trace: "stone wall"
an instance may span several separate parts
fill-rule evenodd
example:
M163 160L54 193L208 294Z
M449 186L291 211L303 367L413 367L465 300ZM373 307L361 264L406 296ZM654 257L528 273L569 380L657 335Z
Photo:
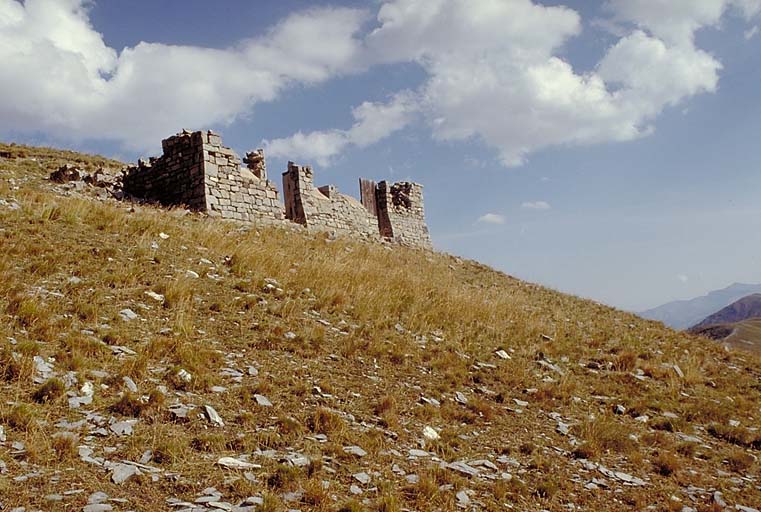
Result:
M376 193L376 206L378 213L378 225L381 236L388 239L404 245L427 248L431 249L432 245L424 214L422 185L410 182L402 182L391 184L384 181L377 184Z
M285 204L285 215L287 219L305 226L309 229L351 233L374 239L379 237L377 218L373 215L355 198L339 193L335 186L330 185L316 188L313 182L313 172L310 166L299 166L289 161L288 169L283 175L283 193Z
M152 158L148 161L140 159L137 166L128 168L123 178L123 189L126 195L157 202L166 206L183 205L196 210L206 210L206 197L204 185L203 155L198 142L201 132L196 132L198 136L185 131L162 141L163 156L159 158Z
M240 158L231 150L221 145L220 137L208 132L202 144L205 178L206 210L210 215L246 221L283 219L283 211L275 186L266 179L263 150L247 154L248 168L241 168Z
M223 145L220 136L211 131L183 132L162 141L163 156L142 161L125 171L122 181L124 195L158 202L168 206L183 206L218 217L246 221L291 221L302 225L311 231L331 231L376 240L383 238L405 245L430 249L431 241L425 221L421 185L409 182L390 184L384 181L377 184L369 180L360 179L360 201L350 196L339 193L335 186L315 187L312 168L289 163L283 175L285 209L280 202L277 189L268 179L263 149L248 152L242 162L235 152Z
M163 156L148 161L140 160L138 166L127 169L123 181L124 191L127 195L158 202L166 206L182 205L195 210L208 212L211 216L248 221L259 220L276 220L284 218L276 187L267 180L262 150L246 154L249 168L241 168L241 160L232 150L222 145L221 138L212 132L192 132L184 131L162 141Z

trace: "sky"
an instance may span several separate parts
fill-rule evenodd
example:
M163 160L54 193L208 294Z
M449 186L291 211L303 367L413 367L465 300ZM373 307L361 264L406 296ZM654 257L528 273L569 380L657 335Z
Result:
M761 283L761 0L260 0L131 0L0 0L0 140L92 151L127 161L160 153L160 140L183 129L213 129L238 153L265 147L269 175L277 181L288 160L315 167L317 185L332 183L356 198L358 177L423 183L426 215L436 249L481 261L511 275L635 312L676 299L691 298L736 282Z

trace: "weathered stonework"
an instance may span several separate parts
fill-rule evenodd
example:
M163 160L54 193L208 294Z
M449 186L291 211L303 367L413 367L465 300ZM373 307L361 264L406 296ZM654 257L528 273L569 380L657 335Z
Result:
M222 145L221 138L212 132L183 132L162 141L163 156L146 161L140 160L137 165L125 171L122 182L124 195L155 201L167 206L180 205L218 217L246 221L288 221L297 223L312 231L330 231L378 240L382 238L402 244L430 249L431 243L424 217L422 185L406 182L392 184L360 180L360 201L338 192L335 186L314 187L312 167L288 163L288 169L283 174L283 190L285 209L280 202L277 189L268 179L263 149L248 152L242 162L235 152Z
M206 210L212 215L246 221L283 219L283 210L275 186L266 179L263 150L247 154L248 168L241 168L238 156L231 150L221 145L220 137L209 133L209 142L203 144L203 151L205 178Z
M271 182L267 181L262 149L252 153L249 166L254 166L256 172L240 166L240 159L232 150L222 145L220 137L212 132L183 132L162 141L163 155L148 162L141 160L138 165L127 170L123 179L124 194L158 202L164 205L182 205L195 210L208 212L211 216L248 221L283 219L283 213L277 190ZM260 161L252 155L260 157Z
M431 240L425 220L422 189L422 185L411 182L402 182L391 184L383 180L376 186L376 200L378 215L378 223L381 236L404 245L426 247L431 247Z
M355 198L339 193L334 185L315 188L313 181L313 173L311 167L302 167L289 162L288 169L283 175L283 187L286 218L303 225L310 229L326 231L333 231L356 234L370 238L379 238L379 233L377 219Z
M129 167L123 178L123 189L127 195L158 202L164 205L184 205L192 209L206 210L206 200L204 182L203 153L199 143L201 132L197 132L196 141L194 141L191 133L186 130L179 134L162 141L163 156L146 161L141 159L136 167Z
M405 245L418 247L431 248L431 242L424 216L422 186L416 183L406 182L391 184L384 181L377 184L368 180L360 179L360 202L352 197L340 194L334 186L314 187L312 168L307 166L302 167L289 162L288 169L283 175L283 192L287 219L318 230L333 230L353 233L372 238L379 237Z

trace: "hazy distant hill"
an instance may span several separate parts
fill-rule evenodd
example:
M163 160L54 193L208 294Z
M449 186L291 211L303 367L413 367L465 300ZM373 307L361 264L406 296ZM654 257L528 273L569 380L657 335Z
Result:
M723 308L689 329L690 332L716 340L733 347L761 353L761 294L753 294L742 298Z
M751 318L735 323L713 325L691 331L700 335L720 342L725 345L735 348L761 354L761 318Z
M697 324L690 328L690 331L696 331L709 326L719 325L739 322L747 319L761 317L761 294L752 294L738 300L707 317Z
M751 284L735 283L723 289L712 291L706 295L692 299L671 302L639 313L641 317L660 321L669 326L676 329L686 329L700 322L708 316L746 296L757 293L761 293L761 284Z

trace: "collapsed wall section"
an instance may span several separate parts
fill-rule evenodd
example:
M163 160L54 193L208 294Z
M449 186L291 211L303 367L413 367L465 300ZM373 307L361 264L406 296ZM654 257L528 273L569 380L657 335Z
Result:
M391 185L385 181L381 181L376 188L376 206L378 213L378 228L382 237L404 245L431 249L432 245L424 214L422 185L411 182L401 182Z
M123 178L123 190L126 195L157 202L166 206L183 205L195 210L206 210L206 201L204 183L203 154L197 141L189 131L184 131L162 141L163 156L146 161L141 159L136 167L129 167Z
M224 218L250 221L259 220L282 219L283 213L276 187L267 180L263 149L246 154L249 168L241 168L241 161L234 151L222 145L221 138L212 132L184 131L162 141L163 156L156 158L151 158L149 162L139 161L138 166L129 168L123 179L124 192L131 196L158 202L167 206L177 206L182 205L194 210L207 212L211 215Z
M287 219L305 226L310 229L353 233L372 238L378 239L378 229L377 218L373 215L355 198L339 193L334 186L315 187L313 181L313 172L310 166L299 166L289 161L287 170L283 175L283 194L285 205L285 215Z

